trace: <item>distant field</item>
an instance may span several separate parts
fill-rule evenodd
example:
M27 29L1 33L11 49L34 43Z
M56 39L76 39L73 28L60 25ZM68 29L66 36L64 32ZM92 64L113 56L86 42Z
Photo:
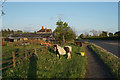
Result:
M85 69L87 62L86 58L87 60L86 54L84 57L80 55L80 51L84 51L83 47L80 47L70 43L66 44L72 46L73 50L72 51L72 58L68 60L67 58L66 60L66 56L61 56L61 59L59 59L53 51L53 48L52 47L48 47L47 50L44 48L44 53L43 53L39 50L37 50L37 54L39 55L36 56L32 56L28 58L30 59L26 60L23 60L23 62L20 62L14 69L14 67L6 69L7 70L3 70L3 78L14 78L12 77L17 78L84 78L85 76L86 69ZM39 48L42 46L25 46L27 47L22 46L18 46L10 47L4 46L2 50L3 50L3 54L11 54L11 53L13 50L19 52L20 54L24 53L23 51L27 49L29 50L30 49L35 48ZM4 58L3 60L5 60Z

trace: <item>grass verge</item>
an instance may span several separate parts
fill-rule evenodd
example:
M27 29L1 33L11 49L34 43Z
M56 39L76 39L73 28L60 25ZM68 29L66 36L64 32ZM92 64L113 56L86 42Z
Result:
M109 69L110 71L113 75L114 76L117 78L120 78L120 72L119 74L120 70L120 59L114 56L107 51L98 46L94 44L91 44L87 46L89 47L89 48L99 56L99 57Z

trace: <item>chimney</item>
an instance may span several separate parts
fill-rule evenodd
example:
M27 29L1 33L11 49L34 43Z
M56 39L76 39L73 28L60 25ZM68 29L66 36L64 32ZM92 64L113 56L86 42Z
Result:
M45 32L47 32L47 28L45 28Z
M43 27L42 25L42 29L45 29Z

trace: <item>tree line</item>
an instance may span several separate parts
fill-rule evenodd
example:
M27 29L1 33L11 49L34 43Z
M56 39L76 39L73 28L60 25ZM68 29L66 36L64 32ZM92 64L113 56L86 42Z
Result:
M2 29L0 32L1 34L2 32L2 37L7 37L9 33L10 34L22 34L31 33L29 32L24 32L21 30L15 30L17 31L13 30L12 30L8 28L9 29Z
M90 33L91 31L93 35L89 35L89 33L84 33L83 35L83 33L78 36L80 37L78 38L85 39L88 38L86 39L90 38L88 39L93 38L111 38L120 37L120 31L118 31L114 33L105 31L101 31L91 30Z

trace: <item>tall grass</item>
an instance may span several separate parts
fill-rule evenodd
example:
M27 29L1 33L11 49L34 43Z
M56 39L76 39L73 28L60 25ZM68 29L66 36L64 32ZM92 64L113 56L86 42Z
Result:
M70 59L66 59L67 56L65 55L66 56L61 56L61 59L58 58L53 50L53 47L48 47L48 50L43 53L38 50L37 53L39 55L35 56L31 56L28 60L23 60L23 62L19 63L15 68L13 67L3 71L3 78L14 78L12 77L17 78L84 78L85 76L86 69L85 69L87 61L86 58L86 54L84 57L80 55L80 51L84 51L83 47L80 47L76 45L69 43L64 45L68 45L72 46L72 58ZM31 47L29 48L34 48L32 47ZM22 48L20 49L25 49L23 48Z

